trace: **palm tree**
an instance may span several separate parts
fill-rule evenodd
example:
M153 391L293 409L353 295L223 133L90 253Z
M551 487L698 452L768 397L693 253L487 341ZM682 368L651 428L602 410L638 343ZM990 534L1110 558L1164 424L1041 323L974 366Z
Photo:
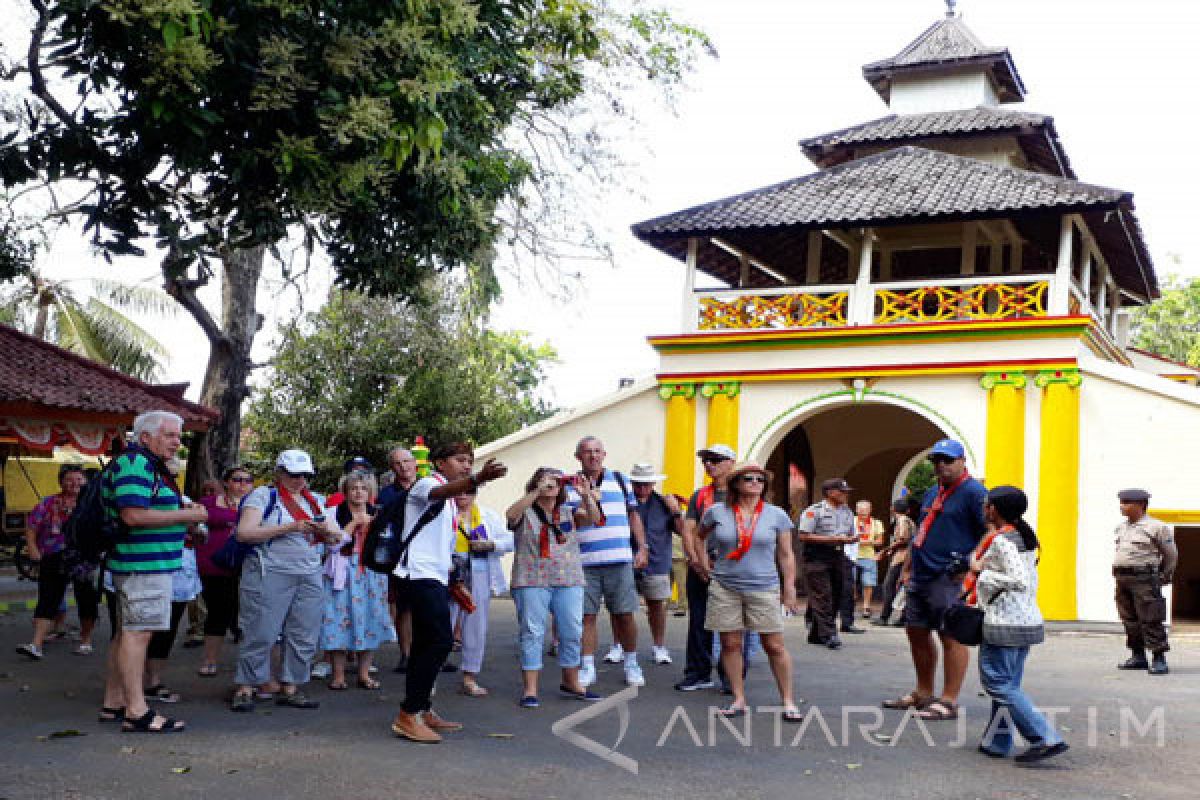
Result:
M159 379L167 351L152 334L132 320L125 312L172 316L177 313L177 306L170 296L163 292L143 286L132 286L107 279L91 279L91 294L84 301L63 281L49 280L33 271L18 279L15 289L0 299L0 319L42 339L142 380L153 381Z

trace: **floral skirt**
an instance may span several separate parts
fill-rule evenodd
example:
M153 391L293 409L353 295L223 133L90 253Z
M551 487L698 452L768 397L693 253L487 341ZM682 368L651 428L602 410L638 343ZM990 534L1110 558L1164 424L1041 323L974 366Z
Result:
M388 576L368 570L359 573L357 556L349 560L348 574L343 589L334 591L331 578L324 578L325 597L320 637L321 650L341 650L362 651L375 650L383 643L397 640L389 612L387 598Z

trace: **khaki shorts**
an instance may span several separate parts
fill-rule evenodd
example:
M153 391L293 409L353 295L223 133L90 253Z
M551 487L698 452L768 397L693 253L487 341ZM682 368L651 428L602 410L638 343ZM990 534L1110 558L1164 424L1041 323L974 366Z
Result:
M165 631L170 629L172 597L172 582L170 573L155 573L149 574L130 573L126 574L113 574L113 583L117 600L117 618L120 629L129 631Z
M714 632L754 631L760 633L777 633L783 630L780 591L758 591L742 592L725 588L715 578L710 581L704 628Z
M662 601L669 600L671 595L671 575L643 575L640 580L639 591L643 598L648 601Z

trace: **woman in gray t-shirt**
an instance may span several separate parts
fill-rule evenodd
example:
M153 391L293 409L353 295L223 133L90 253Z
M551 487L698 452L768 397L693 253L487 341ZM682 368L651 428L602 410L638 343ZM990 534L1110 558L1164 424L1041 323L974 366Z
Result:
M764 501L770 475L758 464L748 462L738 465L730 475L727 499L706 510L696 534L706 542L705 555L697 571L710 582L705 627L721 636L721 662L735 698L721 713L728 717L743 716L747 708L744 689L742 644L745 631L757 631L777 681L785 721L798 722L803 719L794 702L791 684L791 661L783 640L782 605L796 613L795 566L791 543L794 526L786 511Z

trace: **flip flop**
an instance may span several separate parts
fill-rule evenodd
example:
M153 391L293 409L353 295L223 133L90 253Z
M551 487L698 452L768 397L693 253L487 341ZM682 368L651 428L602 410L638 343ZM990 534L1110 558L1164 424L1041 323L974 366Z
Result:
M365 690L374 691L380 690L382 688L382 684L378 681L370 678L364 679L359 678L356 683L357 688Z
M327 689L337 691L347 690L349 685L344 681L339 682L337 681L330 681L327 685Z
M731 705L724 708L718 709L716 713L723 718L730 719L739 718L745 716L748 710L744 707L736 707Z
M112 707L102 706L98 713L98 721L103 722L120 722L124 720L125 707Z
M923 697L914 692L911 692L898 698L883 701L882 707L886 709L905 710L912 708L920 710L926 707L933 699L932 697Z
M956 720L958 717L958 706L951 702L939 699L935 699L930 702L922 709L916 712L916 716L920 719L928 721L945 721Z
M154 700L165 703L172 704L180 702L183 698L177 693L172 691L164 684L159 684L155 686L144 689L144 695L147 701Z
M800 723L804 721L805 716L797 707L791 707L784 710L782 714L783 721L790 723Z
M200 666L197 671L198 675L206 677L215 677L218 673L218 665L214 663L207 663Z

